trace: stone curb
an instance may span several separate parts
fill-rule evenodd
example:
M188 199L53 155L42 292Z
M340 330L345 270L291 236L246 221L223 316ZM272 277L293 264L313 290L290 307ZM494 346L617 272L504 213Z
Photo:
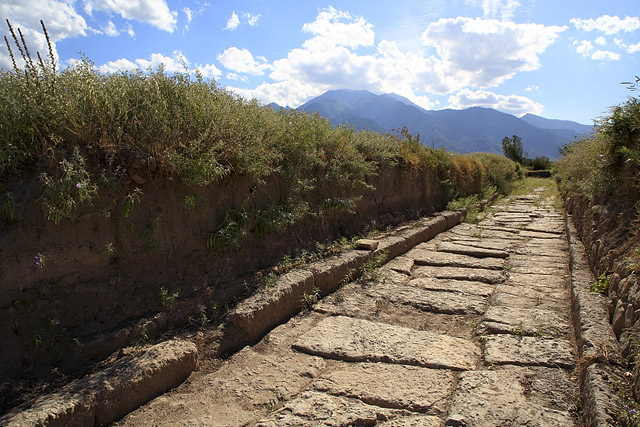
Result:
M31 403L14 408L0 419L0 426L83 426L104 425L118 419L158 395L180 384L188 377L195 367L198 359L198 350L194 343L183 340L172 340L160 343L131 358L123 359L106 369L74 382L52 394L44 396Z
M622 360L621 350L609 320L607 297L589 291L590 284L597 280L589 268L585 255L585 250L569 214L565 221L570 254L571 293L572 314L580 358L578 365L580 372L580 388L584 422L587 427L595 426L602 427L616 424L615 414L612 410L619 407L619 399L611 389L611 382L615 376L621 375L621 369L616 364Z
M350 272L361 267L364 263L371 260L378 254L384 254L383 264L404 253L416 245L431 239L440 233L460 223L466 215L466 210L462 210L445 212L435 217L410 228L401 231L397 234L380 239L377 249L373 251L351 250L331 258L315 262L302 269L293 270L281 276L273 287L261 290L239 303L225 318L225 333L220 346L220 353L236 350L246 345L256 342L278 325L283 323L300 312L302 295L312 295L316 286L322 296L335 291Z

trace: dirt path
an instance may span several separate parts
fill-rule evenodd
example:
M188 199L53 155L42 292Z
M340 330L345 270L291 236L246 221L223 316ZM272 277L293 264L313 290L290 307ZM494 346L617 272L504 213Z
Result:
M115 425L142 426L152 425L225 426L370 425L393 426L560 426L581 425L572 399L578 388L571 376L577 355L570 318L568 252L562 217L549 199L542 199L538 193L505 200L478 225L461 224L414 248L371 273L372 280L350 283L268 334L257 345L243 348L211 373L195 373L177 389L159 397L126 416Z

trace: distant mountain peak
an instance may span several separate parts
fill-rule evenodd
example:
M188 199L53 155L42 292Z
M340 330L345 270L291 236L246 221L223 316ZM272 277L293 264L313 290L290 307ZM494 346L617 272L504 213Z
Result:
M581 135L591 131L592 127L569 121L547 119L531 114L527 114L521 118L486 107L472 107L461 110L446 109L440 110L426 110L400 95L392 93L378 95L366 90L340 89L329 91L308 101L297 109L304 111L318 113L329 119L334 126L347 124L359 130L386 132L406 126L412 134L420 134L422 140L437 147L444 147L461 153L483 151L502 154L501 140L506 136L518 135L522 139L524 148L532 157L545 156L553 159L559 157L558 148L572 141L576 135Z

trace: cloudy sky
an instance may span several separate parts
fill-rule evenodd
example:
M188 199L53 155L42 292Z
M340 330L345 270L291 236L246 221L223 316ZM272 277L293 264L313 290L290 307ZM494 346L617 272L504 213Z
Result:
M4 21L7 17L15 27L20 27L32 51L47 52L39 21L45 22L61 66L73 64L83 52L104 73L136 68L149 69L163 63L167 70L194 70L245 97L295 107L331 89L364 89L377 93L395 92L428 109L490 107L519 116L528 112L551 118L575 120L587 124L631 95L620 83L640 74L640 9L636 0L423 0L338 0L327 2L303 0L1 0L2 35L9 34ZM8 70L12 67L5 48L0 51L0 67Z

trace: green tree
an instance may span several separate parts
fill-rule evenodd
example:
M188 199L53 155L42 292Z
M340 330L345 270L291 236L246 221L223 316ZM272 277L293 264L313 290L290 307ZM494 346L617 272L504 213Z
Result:
M510 159L519 163L522 163L523 159L523 149L522 142L521 138L514 134L512 138L510 138L505 136L502 141L502 145L503 151L505 156Z

